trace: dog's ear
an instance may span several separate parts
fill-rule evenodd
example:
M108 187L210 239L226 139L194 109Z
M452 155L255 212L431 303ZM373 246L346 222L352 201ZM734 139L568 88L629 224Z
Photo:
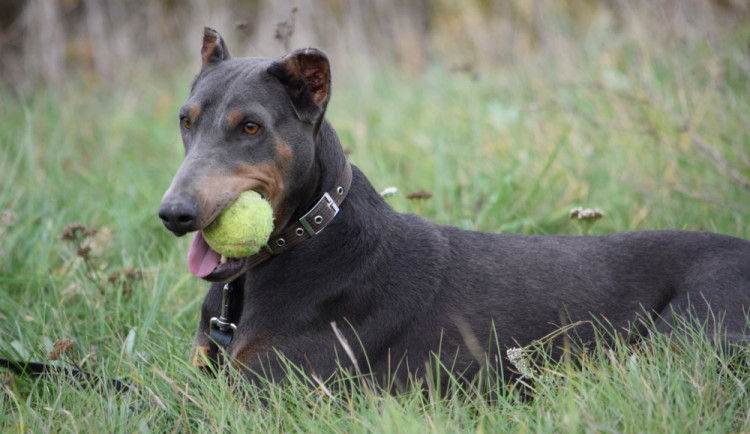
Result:
M205 67L206 64L218 62L229 59L231 57L228 49L225 44L224 40L218 32L208 27L204 27L204 33L201 51L202 63Z
M296 51L275 62L268 68L268 72L283 84L299 119L316 125L316 131L321 121L331 94L331 78L329 61L325 53L317 49L312 48Z

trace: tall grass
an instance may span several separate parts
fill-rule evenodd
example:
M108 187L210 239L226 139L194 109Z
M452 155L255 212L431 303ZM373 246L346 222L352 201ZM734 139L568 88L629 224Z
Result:
M634 348L621 345L590 353L579 363L542 365L559 380L536 386L531 400L519 384L498 385L494 401L459 392L442 398L412 390L393 395L354 390L325 393L311 380L295 377L283 387L269 385L262 391L195 373L187 359L205 285L189 275L185 265L186 239L175 239L163 229L155 211L182 157L175 110L183 102L192 70L172 78L138 78L113 87L74 85L68 90L19 94L8 88L0 93L0 352L6 356L44 360L64 338L75 344L56 361L132 382L134 391L120 396L77 388L57 377L41 379L3 374L0 425L6 431L319 431L323 432L592 431L748 431L747 366L698 339L680 344L660 339ZM329 116L356 163L379 190L394 185L400 192L388 200L398 211L417 212L437 222L486 231L577 234L664 228L708 229L748 238L750 159L750 60L746 52L750 34L740 30L725 45L671 43L657 48L636 37L611 38L606 45L593 37L572 52L522 58L512 67L456 73L437 67L417 76L361 69L334 58L335 86ZM567 218L572 206L601 207L606 216L589 227ZM431 191L433 198L419 203L406 199L406 193L420 189Z

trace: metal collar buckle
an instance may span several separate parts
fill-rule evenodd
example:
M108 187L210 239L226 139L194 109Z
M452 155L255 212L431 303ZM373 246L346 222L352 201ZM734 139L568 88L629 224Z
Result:
M321 198L309 212L299 219L299 223L310 236L318 235L326 226L323 222L323 217L319 215L313 216L313 222L316 223L316 228L313 228L308 221L309 217L319 211L317 211L320 205L325 202L326 205L333 210L333 214L329 219L330 222L339 212L339 207L327 191L325 192Z

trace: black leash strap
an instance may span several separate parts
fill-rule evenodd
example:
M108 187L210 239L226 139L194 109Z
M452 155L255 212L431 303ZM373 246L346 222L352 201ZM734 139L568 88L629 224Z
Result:
M95 374L85 371L77 369L63 367L46 363L27 361L20 361L3 358L0 358L0 367L8 369L20 375L30 374L31 375L61 375L70 381L73 385L77 386L104 389L113 389L116 393L127 391L131 388L129 384L115 379L105 379Z

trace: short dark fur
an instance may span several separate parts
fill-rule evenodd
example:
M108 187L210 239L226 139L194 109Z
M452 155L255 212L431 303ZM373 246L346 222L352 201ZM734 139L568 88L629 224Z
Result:
M566 324L584 320L601 320L617 332L640 331L643 319L655 322L657 330L669 331L673 313L693 313L698 321L708 321L707 334L716 332L715 324L722 321L723 338L731 342L744 341L750 303L750 242L712 233L673 231L644 232L582 237L488 234L435 225L418 217L396 213L371 186L364 174L355 167L352 186L338 216L321 234L247 271L240 261L206 278L221 282L240 276L242 290L231 312L238 332L226 352L246 367L249 379L264 371L278 379L283 376L275 351L324 379L340 364L350 364L329 325L334 320L347 336L364 371L368 364L378 380L399 368L394 376L402 382L410 375L422 376L431 354L439 351L444 362L470 379L484 361L473 342L494 361L497 348L488 348L494 323L501 360L507 348L530 343ZM206 28L202 53L204 64L181 116L194 116L190 130L183 129L186 157L162 203L160 215L169 229L179 235L206 227L242 190L257 189L272 202L276 218L275 234L306 212L337 181L345 157L335 131L323 115L330 95L330 73L326 56L315 49L297 51L279 61L256 58L232 59L219 34ZM208 346L208 319L219 313L222 282L213 284L205 299L195 341L196 349ZM243 136L223 123L227 110L238 110L263 129L255 137ZM594 339L592 328L584 327L576 332L583 342ZM278 149L290 149L291 158L280 158ZM253 171L265 167L262 177Z

